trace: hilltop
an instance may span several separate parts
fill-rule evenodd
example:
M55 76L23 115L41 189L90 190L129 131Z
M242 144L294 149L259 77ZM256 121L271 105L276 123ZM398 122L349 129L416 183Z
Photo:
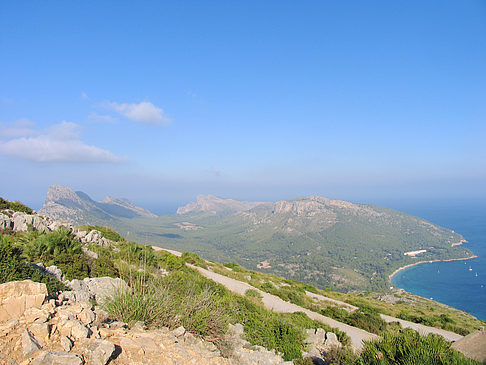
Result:
M409 214L374 205L360 204L314 196L270 203L236 202L232 199L199 196L197 201L180 208L176 215L167 215L152 219L126 220L116 228L129 230L131 236L144 243L158 245L172 249L193 251L208 259L235 262L248 268L276 274L287 278L308 282L321 288L331 287L342 291L371 289L385 290L390 286L388 276L400 267L420 261L471 257L472 253L462 245L453 245L465 241L460 234ZM416 256L405 254L411 251L421 251Z
M69 187L58 185L52 185L48 190L45 202L39 213L50 217L53 219L79 224L83 224L87 223L91 224L104 223L116 220L120 218L133 218L137 217L154 218L158 216L145 209L137 206L128 200L121 198L106 197L103 201L96 202L90 198L87 194L80 191L75 192Z

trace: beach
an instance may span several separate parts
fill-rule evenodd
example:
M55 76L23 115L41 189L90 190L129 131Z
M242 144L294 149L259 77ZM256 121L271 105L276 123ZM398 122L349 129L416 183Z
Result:
M463 258L450 259L440 260L426 260L404 266L399 268L389 275L389 280L390 280L399 272L408 268L422 264L428 263L441 262L445 262L460 261L472 259L479 257L476 255L474 255L469 257Z

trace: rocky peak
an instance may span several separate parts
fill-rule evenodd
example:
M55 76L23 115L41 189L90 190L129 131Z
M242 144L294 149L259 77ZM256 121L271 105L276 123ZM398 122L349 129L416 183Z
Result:
M253 202L241 201L233 199L227 199L221 198L211 195L197 195L197 202L192 202L182 207L178 208L177 214L182 214L202 212L206 212L214 214L221 213L233 213L237 212L244 211L251 209L258 205L263 204L262 202Z

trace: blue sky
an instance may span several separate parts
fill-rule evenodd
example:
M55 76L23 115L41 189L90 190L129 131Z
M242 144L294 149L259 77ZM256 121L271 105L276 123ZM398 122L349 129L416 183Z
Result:
M376 1L358 2L328 1L75 1L5 1L0 2L0 165L5 174L0 181L0 195L40 208L49 185L57 183L81 190L98 200L107 195L122 196L159 211L193 199L199 192L248 200L275 200L307 195L319 195L362 202L380 203L390 199L457 199L486 198L486 3L482 1Z

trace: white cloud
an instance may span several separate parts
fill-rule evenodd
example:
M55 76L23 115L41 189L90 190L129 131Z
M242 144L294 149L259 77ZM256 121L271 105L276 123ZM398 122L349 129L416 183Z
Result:
M131 120L149 124L156 124L160 125L169 123L171 121L164 114L163 110L157 107L149 102L141 102L137 104L121 104L114 102L108 102L104 104L108 108Z
M119 162L124 160L111 152L82 142L79 137L79 127L77 124L64 121L59 124L53 126L41 133L33 132L37 135L21 136L5 141L0 141L0 154L38 162Z
M85 100L89 98L88 96L85 92L81 92L81 98Z
M118 118L108 115L101 115L95 112L93 112L89 114L88 118L92 120L104 122L109 123L113 123L119 120L118 119Z
M0 123L0 138L9 138L24 137L34 135L35 131L31 128L34 124L29 120L25 118L23 118L13 122L9 125L7 125Z

